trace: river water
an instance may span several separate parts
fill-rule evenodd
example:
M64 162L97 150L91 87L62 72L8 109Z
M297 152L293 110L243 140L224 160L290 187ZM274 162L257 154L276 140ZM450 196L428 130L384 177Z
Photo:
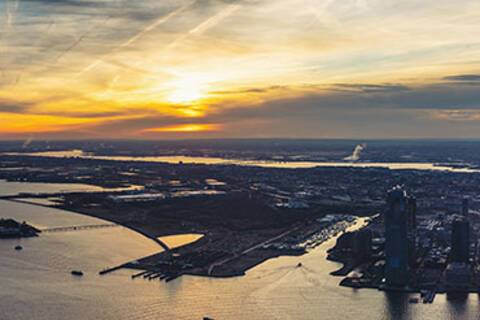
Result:
M132 185L127 187L111 188L105 188L97 186L85 184L63 183L44 183L22 182L8 182L0 179L0 196L4 196L17 195L21 193L36 194L45 193L43 194L74 192L90 192L113 191L120 191L139 190L143 188L140 186Z
M155 242L127 229L120 227L69 232L46 233L37 238L16 240L0 240L0 319L5 320L105 319L109 320L158 319L202 319L205 315L217 319L263 320L268 319L369 319L478 319L480 306L477 295L470 295L466 301L448 301L445 295L438 295L432 305L408 304L408 295L388 295L375 289L354 290L337 286L340 279L328 274L339 265L325 260L326 250L334 244L334 240L328 241L302 257L286 257L270 260L251 270L243 277L224 279L185 276L168 283L140 279L130 280L131 271L123 270L104 276L97 275L99 270L141 257L162 250ZM0 200L0 216L26 220L39 227L101 224L105 221L60 210ZM81 269L85 275L81 279L70 275L72 269ZM13 249L18 243L25 247L21 252ZM3 190L10 188L7 183L1 182ZM302 262L303 266L296 269L297 262Z
M302 161L282 161L264 160L266 161L256 160L228 159L212 157L171 156L157 156L143 157L121 156L98 156L86 153L81 150L69 150L65 151L55 151L31 153L8 153L11 155L24 155L61 158L68 158L72 157L89 159L125 161L156 162L175 164L181 163L188 164L228 165L252 166L270 168L303 168L326 167L342 167L365 168L384 168L394 170L424 170L445 171L463 173L467 173L480 172L478 169L472 169L465 167L456 167L452 165L438 165L433 163L413 162L324 162Z

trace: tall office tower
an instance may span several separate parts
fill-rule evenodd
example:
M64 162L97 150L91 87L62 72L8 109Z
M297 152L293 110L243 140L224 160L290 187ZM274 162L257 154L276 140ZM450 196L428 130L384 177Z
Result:
M462 214L464 217L468 217L469 207L469 202L468 198L463 198L462 203Z
M456 218L452 223L451 240L451 262L460 262L467 263L469 262L470 236L470 228L468 220L464 216Z
M415 245L415 235L414 231L415 221L415 210L416 204L414 198L408 195L404 189L398 186L388 192L386 213L384 213L385 235L385 273L386 283L388 286L401 287L406 286L409 281L409 267L414 259Z
M416 231L416 225L417 227L416 219L417 205L416 198L410 195L408 197L408 223L409 230L413 231L412 232Z
M408 248L408 252L409 266L413 268L415 264L416 260L416 235L417 235L416 231L417 223L416 224L417 205L416 198L411 195L407 195L407 204L408 208L407 213L408 218L407 223L407 232Z

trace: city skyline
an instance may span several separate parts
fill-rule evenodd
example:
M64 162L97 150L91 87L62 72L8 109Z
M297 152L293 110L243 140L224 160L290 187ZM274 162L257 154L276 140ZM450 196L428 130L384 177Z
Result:
M5 0L0 2L0 125L0 139L142 138L151 139L236 138L480 138L479 112L480 90L480 47L475 35L479 32L480 4L475 1L379 1L375 0L323 1L161 1L128 2L117 0L98 2L83 0Z

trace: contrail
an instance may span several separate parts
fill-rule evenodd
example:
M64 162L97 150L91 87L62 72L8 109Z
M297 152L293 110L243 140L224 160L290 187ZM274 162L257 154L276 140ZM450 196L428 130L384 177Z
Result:
M218 13L207 19L195 27L191 29L186 33L180 36L168 45L165 47L164 51L167 51L175 46L187 38L191 35L201 35L209 29L213 27L232 14L236 11L241 8L241 5L230 5Z
M13 5L10 5L11 1L6 1L5 5L6 7L6 24L8 28L11 28L14 22L14 15L18 8L19 2L18 4L18 0L14 0L16 1L13 1Z
M151 72L145 69L143 69L139 67L125 64L120 62L113 59L110 59L109 62L110 65L116 66L123 69L128 69L126 70L131 71L137 73L149 75Z
M196 1L194 1L177 9L173 11L167 15L160 18L151 24L147 26L139 32L129 39L121 44L114 48L108 53L101 58L99 58L77 74L77 76L81 75L84 73L89 71L105 60L108 56L114 53L120 49L124 48L132 44L140 38L145 34L153 30L161 25L165 23L185 10L189 7L193 5Z
M178 8L178 9L173 11L167 15L159 19L150 25L146 27L134 36L129 39L125 42L120 45L119 48L127 47L143 36L145 34L153 30L159 26L163 24L184 10L189 6L193 3L191 3L183 7Z
M62 52L54 59L54 63L55 63L65 55L68 53L82 42L86 36L99 27L105 24L110 18L110 16L109 16L105 18L105 19L93 26L79 37L79 38Z
M324 24L328 24L338 26L339 22L337 18L332 14L328 12L329 10L330 5L335 1L333 0L327 0L320 3L319 3L315 0L313 2L314 4L309 4L310 10L311 12L320 23Z
M11 1L9 0L4 1L5 14L5 18L2 25L2 29L0 31L0 54L3 54L4 48L7 48L8 44L8 41L1 41L9 35L14 24L15 14L18 9L19 4L18 0ZM3 78L7 78L7 74L4 70L8 70L8 66L6 64L0 66L0 71Z
M365 9L369 9L369 7L368 0L356 0L355 2L355 6L358 8L365 10Z
M16 0L12 2L8 0L4 1L5 15L5 19L4 19L2 28L0 31L0 40L9 32L12 27L14 23L14 17L19 5L17 0Z
M45 29L42 33L42 37L39 38L36 43L36 47L40 49L40 45L47 39L48 39L48 35L49 35L51 30L56 24L55 20L53 18L48 24ZM39 52L43 50L39 49L37 51Z
M226 8L215 15L206 20L193 29L189 31L189 34L201 34L213 27L232 14L239 9L240 9L241 5L236 4L238 5L230 5Z

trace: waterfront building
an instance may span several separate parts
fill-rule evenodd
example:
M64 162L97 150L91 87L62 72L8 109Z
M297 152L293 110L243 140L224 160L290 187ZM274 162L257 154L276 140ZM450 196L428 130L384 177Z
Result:
M457 262L452 262L448 264L448 265L445 271L445 275L446 285L447 291L452 292L468 292L470 287L471 279L471 273L469 265L467 263Z
M462 214L464 217L468 217L469 207L469 202L468 198L463 198L462 201Z
M464 216L456 218L452 223L451 238L451 261L454 262L469 263L470 239L470 227L469 222Z
M412 234L416 232L417 223L416 219L417 209L417 203L416 198L410 195L407 202L408 206L408 229Z
M409 195L403 188L397 186L388 192L387 203L387 207L384 214L385 236L385 278L387 286L398 287L402 287L408 285L409 279L409 271L415 259L415 225L416 203L413 197Z
M412 269L415 265L416 259L416 251L417 243L416 245L417 235L417 221L416 217L417 213L417 203L416 198L411 195L407 195L407 204L408 208L407 213L407 231L408 249L408 253L409 265Z

